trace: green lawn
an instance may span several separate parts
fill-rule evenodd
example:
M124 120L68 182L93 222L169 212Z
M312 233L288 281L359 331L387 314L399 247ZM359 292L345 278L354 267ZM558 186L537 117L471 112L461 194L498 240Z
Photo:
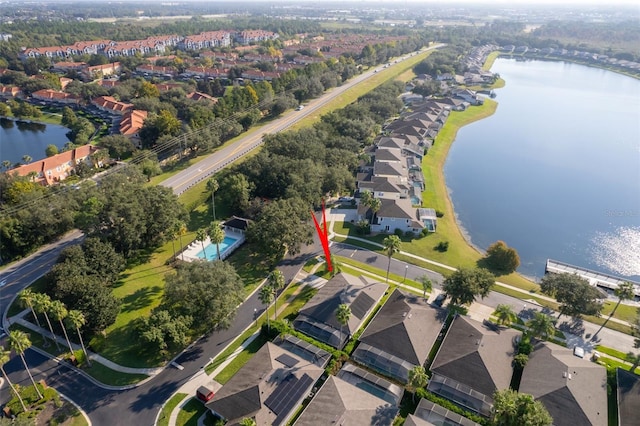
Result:
M219 383L224 385L232 376L267 342L268 338L261 333L224 368L222 372L215 377L215 380Z
M203 403L196 398L191 398L181 409L178 414L176 422L176 426L197 426L199 418L205 414L207 410Z
M164 405L158 418L157 426L169 426L169 420L170 416L173 411L188 395L184 393L177 393L167 401L165 405Z

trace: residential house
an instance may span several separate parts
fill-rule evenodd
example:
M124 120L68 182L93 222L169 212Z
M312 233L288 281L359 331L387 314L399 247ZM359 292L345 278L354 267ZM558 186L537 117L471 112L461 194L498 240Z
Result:
M471 105L482 105L484 101L480 98L478 96L474 91L467 89L459 90L453 92L453 96L467 102Z
M352 356L353 360L385 375L404 383L408 382L409 372L415 367L424 365L433 346L442 328L444 317L443 312L432 307L421 297L395 289L367 327L359 339L359 343Z
M549 342L539 342L535 346L523 371L519 391L531 395L538 401L542 403L553 418L554 426L570 426L581 425L604 426L608 425L607 406L607 383L606 368L600 365L574 355L572 350Z
M391 199L380 198L380 209L373 215L369 208L359 204L357 212L358 220L369 219L371 231L379 233L392 233L399 229L404 233L411 232L415 234L420 233L424 226L419 220L417 213L417 209L412 206L412 202L409 198Z
M9 171L9 173L16 173L20 176L32 176L32 181L47 186L62 181L72 174L78 164L83 163L93 167L93 161L91 155L100 150L97 147L87 144L71 150L24 165L18 167ZM96 165L100 166L103 164L99 163Z
M63 105L78 105L82 98L66 93L49 89L41 89L31 94L31 98L49 103Z
M228 424L235 424L246 418L254 418L257 425L285 425L301 403L308 395L316 382L324 372L323 368L330 358L330 354L303 341L292 337L287 337L282 344L267 342L254 355L215 395L206 405L211 412L225 419Z
M18 97L21 97L22 93L21 89L19 87L15 86L6 86L0 85L0 98L5 99L10 99Z
M119 73L121 70L121 66L120 62L115 62L111 63L86 67L82 72L83 77L90 80L98 78L102 78Z
M134 105L133 104L121 102L110 96L103 96L95 98L90 102L94 105L99 109L108 113L118 115L123 115L129 110L133 109Z
M148 111L140 110L129 109L124 113L120 122L119 129L119 133L131 139L132 143L138 147L140 144L140 140L139 131L141 130L148 115Z
M300 311L293 323L293 327L298 331L308 335L319 341L339 349L343 347L347 341L360 327L368 315L382 297L388 288L386 284L380 283L364 276L357 277L343 273L338 273L327 282L309 301ZM336 316L337 309L340 304L346 304L351 309L351 315L346 325L341 325Z
M481 323L464 316L456 316L451 325L431 365L432 376L426 389L448 399L465 408L485 416L489 416L493 403L493 395L495 391L509 388L513 372L512 364L515 353L516 340L522 335L516 330L494 326L489 323Z
M414 413L408 416L404 424L407 426L431 426L435 425L450 426L478 426L480 425L469 419L447 409L426 399L421 399Z
M296 421L293 426L312 426L332 424L346 426L379 425L391 425L398 412L398 407L403 391L400 387L350 364L346 364L337 376L329 375L321 387Z
M638 409L640 406L640 376L617 367L616 373L617 389L618 417L618 426L637 426L640 418L638 415Z
M231 45L231 33L227 31L210 31L206 32L202 32L197 35L186 36L179 44L182 49L193 50L197 50L205 48L223 47L227 47Z
M243 45L247 45L253 43L257 43L262 41L271 40L276 40L279 36L278 34L270 31L260 30L245 30L247 31L242 31L235 34L235 38L238 43Z
M195 91L186 95L187 98L196 101L206 101L210 102L214 104L218 102L218 99L214 97L207 94Z

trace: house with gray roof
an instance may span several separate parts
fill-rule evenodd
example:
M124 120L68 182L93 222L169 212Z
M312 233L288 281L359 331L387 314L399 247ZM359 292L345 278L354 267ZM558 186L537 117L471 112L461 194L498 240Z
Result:
M519 391L531 395L543 404L552 416L556 426L570 426L581 425L606 426L608 421L607 410L607 380L605 367L574 355L572 350L549 342L540 342L535 346L523 371Z
M350 336L358 330L368 315L385 293L388 288L386 284L378 282L364 276L358 277L343 273L338 273L327 282L307 303L293 322L294 329L310 336L319 341L339 349L345 345ZM347 304L352 312L347 324L343 326L337 321L336 312L340 304Z
M512 363L515 352L516 341L522 334L518 331L481 323L464 316L457 316L453 321L431 365L432 376L427 388L430 391L448 399L467 409L486 416L490 414L493 401L492 395L495 391L509 388L513 372Z
M432 426L436 425L449 426L479 426L478 424L471 420L430 401L425 399L421 399L416 409L414 414L410 414L407 418L404 424L407 426Z
M618 368L616 372L617 388L618 414L618 422L619 426L637 426L640 418L638 411L640 408L640 376Z
M370 221L371 232L393 233L397 228L404 232L412 232L417 234L424 228L424 224L418 219L418 210L412 206L412 202L409 198L390 199L375 197L380 199L380 208L374 216L370 208L361 204L358 205L357 214L358 220L366 219Z
M294 426L312 426L333 424L347 426L386 425L391 425L398 412L398 406L403 392L402 388L350 364L346 364L336 377L330 375L294 424Z
M324 372L324 368L330 357L327 352L293 337L282 341L282 345L268 342L222 387L206 405L213 414L224 419L228 425L237 424L245 418L253 418L258 425L284 425L311 391L314 385Z
M409 371L415 367L424 365L431 349L442 329L444 317L442 311L432 307L421 297L395 289L360 337L358 346L352 355L352 359L372 369L407 384Z

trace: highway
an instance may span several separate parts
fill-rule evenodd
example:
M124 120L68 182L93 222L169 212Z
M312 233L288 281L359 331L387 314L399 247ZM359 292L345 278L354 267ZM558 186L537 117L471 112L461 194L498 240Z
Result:
M177 358L176 362L183 366L183 371L169 366L150 381L138 387L123 391L112 391L100 388L76 371L47 358L31 349L26 352L27 360L36 380L42 379L78 404L89 416L93 425L153 425L161 405L186 381L201 369L254 320L254 309L261 311L265 307L259 302L256 290L238 309L230 329L217 331L195 343ZM373 69L358 76L341 86L308 103L303 110L290 112L207 157L190 167L162 182L161 185L172 188L175 194L179 194L225 167L261 144L263 135L284 130L303 118L313 114L327 103L355 85L375 75ZM57 242L44 247L32 255L10 266L0 273L0 281L5 283L0 289L0 298L2 313L3 327L9 326L5 314L11 302L20 291L48 272L57 259L61 250L70 245L79 243L84 238L80 231L73 231ZM288 282L293 279L308 257L317 252L318 245L314 244L295 257L288 257L278 266ZM28 379L19 358L15 356L4 368L17 383L26 384ZM4 391L0 394L0 404L6 403L10 393ZM438 48L442 45L434 45L429 50ZM412 56L404 56L398 63Z

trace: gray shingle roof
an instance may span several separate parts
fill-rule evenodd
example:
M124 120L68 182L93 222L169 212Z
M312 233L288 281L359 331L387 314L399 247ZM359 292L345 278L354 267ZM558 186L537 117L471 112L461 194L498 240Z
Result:
M584 424L607 425L607 398L606 369L602 366L574 356L572 350L547 342L541 342L536 345L523 372L519 391L530 394L543 403L553 418L556 426Z
M331 342L314 335L315 332L324 334L331 333L335 330L341 331L341 326L337 319L335 314L339 305L344 303L350 306L352 314L343 331L348 334L352 334L359 328L367 313L371 310L384 294L388 287L385 283L380 283L363 276L357 277L348 274L338 273L325 284L300 311L298 316L294 321L294 328L298 329L336 347L335 342Z
M637 426L640 418L638 411L640 408L640 376L631 373L618 368L617 373L618 414L620 426Z
M325 424L333 424L347 426L358 426L391 424L397 413L398 409L382 399L362 390L335 376L329 376L314 398L294 424L296 426L315 426Z
M232 424L246 417L255 417L258 424L274 424L287 418L292 412L273 413L264 403L287 379L299 379L306 375L310 377L312 381L302 397L306 396L314 382L322 375L324 370L316 364L305 360L294 353L290 352L271 342L267 342L215 395L213 399L206 404L207 408L219 414L225 418ZM296 363L291 367L281 362L285 353L288 359L297 359ZM301 403L301 399L294 403Z
M423 365L442 327L442 322L439 318L439 311L426 304L421 297L407 294L395 289L385 304L378 312L361 336L360 341L416 365Z
M496 389L505 389L509 387L513 371L512 364L514 353L514 340L521 333L511 329L502 329L495 331L478 322L463 316L458 316L453 321L431 366L432 371L468 386L484 395L491 396Z

